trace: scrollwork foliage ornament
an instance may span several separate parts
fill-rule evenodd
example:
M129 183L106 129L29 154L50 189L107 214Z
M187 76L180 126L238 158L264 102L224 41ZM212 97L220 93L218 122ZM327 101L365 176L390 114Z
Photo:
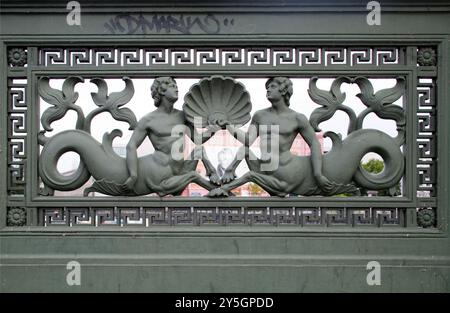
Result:
M343 104L347 94L341 92L340 88L343 83L350 83L353 81L348 77L340 77L334 80L329 91L320 90L316 85L318 77L314 77L310 79L308 92L312 100L323 107L318 108L313 111L310 117L310 123L316 131L321 131L318 124L331 118L337 110L343 110L349 117L349 122L348 133L351 133L355 128L356 116L353 110L347 106Z
M311 115L310 122L316 131L320 131L319 124L331 118L337 110L343 110L349 117L349 122L348 135L356 130L362 129L363 123L366 116L370 113L375 113L379 118L386 119L391 119L396 122L398 133L396 140L399 146L404 143L404 130L406 122L405 113L403 108L392 103L399 99L405 93L405 79L402 77L396 77L396 86L380 90L375 93L372 85L368 78L362 77L348 78L350 77L339 77L334 80L329 91L319 89L316 85L318 77L314 77L310 80L308 92L312 100L322 106L314 110ZM343 104L346 95L339 90L342 83L356 83L359 87L361 91L357 96L367 108L357 116L353 110L347 106Z
M50 125L51 123L64 117L68 110L72 110L76 111L77 115L76 129L82 129L83 127L85 118L81 108L75 104L78 98L78 93L74 91L75 86L77 83L84 82L83 78L77 76L73 76L66 79L63 84L61 91L50 87L49 81L49 77L41 77L38 82L38 90L41 97L48 103L54 105L44 111L41 117L41 124L46 131L51 131L53 130Z
M134 87L131 79L127 77L123 77L123 81L125 82L125 89L120 92L114 92L108 95L108 88L106 82L100 78L95 78L90 81L98 86L98 93L90 93L94 102L98 107L89 114L86 118L84 128L85 131L90 132L90 125L93 117L102 112L108 111L115 120L127 122L130 126L129 129L132 130L136 127L137 120L134 114L129 108L120 108L130 101L134 94Z
M398 135L396 139L399 145L403 144L405 139L404 136L406 121L405 113L403 108L392 103L396 101L405 93L405 79L402 77L397 77L395 87L380 90L375 93L371 83L366 77L357 77L353 80L360 87L361 91L357 96L367 107L363 112L361 112L357 118L356 129L361 129L363 124L364 118L371 112L375 113L379 118L386 119L391 119L395 121L397 126Z
M22 226L26 224L26 212L25 208L17 207L12 207L14 208L9 208L7 212L7 225L10 226Z

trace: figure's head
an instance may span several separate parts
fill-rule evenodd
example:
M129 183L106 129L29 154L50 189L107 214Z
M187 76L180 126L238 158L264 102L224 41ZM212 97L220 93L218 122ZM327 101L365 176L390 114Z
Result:
M154 106L159 107L162 97L166 97L169 101L174 102L178 99L178 90L176 82L172 77L157 77L154 81L151 87L151 94L154 101Z
M267 92L266 96L268 100L272 102L280 100L282 98L287 106L291 105L290 104L289 100L293 93L293 86L292 82L289 78L285 77L274 77L267 80L265 85Z

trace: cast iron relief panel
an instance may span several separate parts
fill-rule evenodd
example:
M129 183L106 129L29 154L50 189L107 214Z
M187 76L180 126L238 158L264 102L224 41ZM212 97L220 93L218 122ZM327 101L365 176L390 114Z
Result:
M121 226L226 225L309 226L407 226L407 212L417 211L418 225L424 227L436 226L436 126L435 77L417 77L417 121L406 118L410 100L402 107L391 104L407 94L407 75L389 76L396 79L395 87L374 91L368 75L335 75L330 91L319 89L316 84L319 77L310 76L308 92L311 99L320 106L307 118L294 108L288 107L290 95L294 92L289 77L281 75L267 81L268 100L281 110L263 110L250 115L251 101L244 85L235 80L238 75L208 76L198 80L186 95L179 95L184 101L183 111L160 112L160 108L170 108L173 103L169 94L176 91L176 78L158 77L152 91L153 100L163 104L139 121L127 105L134 92L132 75L124 76L125 88L122 92L108 92L108 85L98 72L103 67L107 70L118 68L129 69L186 70L231 71L244 67L251 71L259 67L284 70L315 68L380 69L400 69L406 65L406 47L353 47L341 48L204 48L160 48L117 49L91 48L38 48L36 67L50 74L37 74L33 88L39 96L53 106L42 112L40 123L45 131L27 129L24 118L27 106L34 101L24 99L27 80L10 79L8 111L8 157L8 187L8 226L25 226L28 212L38 216L32 224L44 226L60 225ZM234 170L240 160L233 162L223 178L219 178L203 151L202 143L208 140L218 129L228 129L243 145L242 152L251 171L235 178ZM90 135L92 117L107 111L116 120L127 122L134 133L126 158L121 158L113 150L110 143L121 132L113 129L106 130L102 143ZM97 108L85 115L78 106L75 85L89 79L79 75L67 75L61 90L50 87L51 69L68 68L96 69L96 74L87 76L99 88L91 97ZM320 130L320 123L329 120L339 110L349 117L348 134L344 139L334 132L325 133L333 142L331 151L323 155L314 147L315 132ZM198 128L207 128L192 153L193 160L176 160L169 150L186 131L195 138ZM270 151L255 161L247 147L258 136L270 140L277 138L279 154L276 168L263 168L274 159ZM409 182L413 178L405 176L405 165L417 165L417 197L409 194L409 201L395 201L395 186ZM264 201L234 197L229 193L233 188L249 181L256 183L272 195ZM362 127L365 117L370 113L395 122L399 134L394 138L381 131ZM72 190L84 185L92 176L95 182L85 190L85 197L93 192L111 195L108 199L90 196L89 202L53 196L54 190ZM70 176L61 176L56 167L59 156L68 151L80 153L80 167ZM340 91L343 83L357 85L361 92L358 96L367 109L358 114L343 103L346 95ZM360 167L361 158L369 151L378 153L384 159L385 169L379 174L370 174ZM418 159L406 163L408 123L418 123L416 141ZM52 135L52 123L64 117L69 110L77 113L75 129ZM176 198L190 182L195 182L210 191L207 199ZM311 156L292 156L288 149L297 133L303 136L311 147ZM148 135L156 150L153 154L138 159L132 151ZM26 184L39 184L25 177L25 169L29 161L38 163L33 165L45 188L24 188ZM435 49L428 50L425 56L421 47L418 51L417 67L434 67L436 60ZM251 125L277 125L277 130L253 134L251 128L245 135L238 127L251 120ZM373 198L364 196L366 190L388 189L390 196ZM30 154L25 151L28 134L33 134L39 146ZM208 178L200 177L194 168L199 161L204 163ZM178 137L173 137L168 125L185 125ZM10 54L9 61L10 67L24 67L27 63L14 60ZM34 200L32 208L26 208L20 197ZM333 201L336 194L347 194L348 201ZM150 193L157 193L154 197L140 197ZM25 194L30 190L38 190L36 194Z

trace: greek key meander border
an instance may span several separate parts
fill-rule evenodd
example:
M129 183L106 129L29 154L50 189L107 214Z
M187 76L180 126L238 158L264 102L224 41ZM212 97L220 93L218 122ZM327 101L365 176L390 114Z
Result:
M247 66L253 65L254 66L259 64L264 65L269 65L271 64L267 64L267 60L262 60L261 62L261 54L259 54L259 59L257 53L255 53L256 58L254 59L255 63L256 64L251 64L250 59L248 58L249 62ZM336 53L335 55L331 54L326 55L327 54L320 54L325 56L326 57L321 59L325 59L325 62L330 62L326 64L333 64L335 61ZM197 58L196 59L198 64L199 62L199 60L208 61L208 55L210 58L212 54L206 54L203 56L197 54ZM178 54L179 57L175 60L178 60L180 63L180 65L183 65L183 62L187 62L185 61L187 60L182 58L186 55L184 54ZM122 56L122 63L123 61L124 60L133 60L133 56L132 54L127 57L126 57ZM131 209L134 210L139 210L138 216L140 213L141 215L143 210L145 211L144 207L139 207L141 208ZM17 120L15 126L18 127L23 127L23 122L22 125L20 120ZM329 215L326 212L324 216L323 214L321 218L323 221L323 217L325 216L328 224L330 223L330 221L327 216ZM193 208L192 214L199 216L195 214L197 213L195 212L203 209L199 208ZM193 224L199 223L202 224L202 220L195 220L195 217L192 221ZM275 222L273 222L273 220L271 216L268 220L270 224L271 223L279 223L279 219ZM276 63L277 58L272 58L273 63L274 62L273 67ZM296 61L288 58L288 63L290 62L294 63ZM282 63L285 62L285 59L284 62L282 58L281 56L278 60ZM212 217L211 216L211 214L208 218L207 214L202 217L207 219ZM27 76L28 78L29 76L30 69L27 69L29 70L26 70ZM352 65L350 66L354 66L354 58L351 58ZM339 210L348 210L345 208L336 208ZM349 49L348 52L343 53L346 55L347 55L351 52L350 51ZM172 66L176 65L172 58ZM385 63L384 65L384 69L387 69L387 65ZM115 211L119 208L110 208ZM172 225L173 223L169 221L168 225ZM255 220L258 220L258 216L255 216ZM338 59L336 62L343 62L341 61L343 60L339 61L339 56ZM90 207L85 209L92 210L92 208ZM146 58L147 61L152 60L150 57L150 59ZM124 208L118 209L121 210L127 210ZM353 67L352 70L356 70L357 65L354 69ZM224 210L222 209L216 208L216 210ZM54 69L56 70L58 66L55 66ZM345 64L340 64L346 66L349 66L344 63ZM63 211L67 211L68 210L64 208ZM345 218L349 218L349 216L344 216ZM346 58L344 56L344 61L345 63ZM319 210L323 210L322 208L318 208ZM246 213L244 209L244 211L243 210L245 216ZM287 64L289 67L289 65L292 66L292 64ZM83 70L84 69L87 67L83 66ZM435 206L435 202L433 201L432 202ZM277 210L274 208L270 209L273 210ZM177 208L172 208L175 210L177 210ZM300 59L297 60L301 63ZM36 66L35 67L40 65L38 63ZM220 214L218 214L220 220ZM341 214L341 220L343 216ZM353 230L357 231L357 228ZM144 49L143 51L141 47L142 52L144 52ZM169 62L167 61L166 63L168 64ZM293 209L295 210L293 211L299 211L297 210ZM377 61L379 60L377 57ZM71 59L72 61L73 63L73 59ZM299 65L299 69L301 70ZM281 64L277 65L280 66ZM181 208L180 206L177 207ZM193 49L190 50L193 51ZM218 61L217 61L217 62L221 63ZM329 206L332 207L332 205ZM167 210L167 209L168 208L164 209ZM134 213L135 215L136 213L136 212ZM131 214L132 216L133 214L133 213ZM304 223L304 222L305 221L301 222ZM339 224L339 222L336 223ZM382 221L381 224L383 224ZM302 224L301 224L302 226L304 225ZM80 213L79 211L78 214ZM123 214L118 214L121 215Z
M47 67L62 66L93 66L97 67L105 65L122 68L125 66L142 65L151 67L188 65L199 66L215 66L219 68L223 68L235 65L246 67L256 67L260 65L284 66L284 65L301 67L311 65L340 65L349 66L367 65L386 66L394 64L403 65L405 60L403 48L391 47L386 48L378 47L356 47L352 48L324 47L318 48L314 47L308 48L260 48L254 47L232 48L158 48L84 48L44 48L39 50L39 56L38 65Z

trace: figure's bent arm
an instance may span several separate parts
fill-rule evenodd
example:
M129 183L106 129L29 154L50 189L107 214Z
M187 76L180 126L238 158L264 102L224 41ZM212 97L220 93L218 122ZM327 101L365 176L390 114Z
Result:
M186 123L189 129L189 136L193 143L197 144L196 139L197 138L201 138L200 143L201 144L202 144L210 139L215 133L215 132L208 128L205 132L201 133L199 133L196 129L193 124L189 123Z
M337 184L336 182L330 181L327 177L323 175L322 168L322 155L319 142L316 137L314 130L310 124L307 118L303 115L299 115L299 129L300 133L303 137L311 149L311 159L313 170L314 177L318 185L322 191L322 194L327 195L331 195L340 193L345 192L353 192L356 190L354 186L350 185Z
M237 128L232 125L227 125L227 129L233 136L235 138L243 144L244 146L241 147L231 163L225 170L225 173L221 180L225 183L232 181L235 177L235 171L238 166L242 160L242 149L244 149L244 153L246 156L249 152L250 147L255 141L259 135L259 131L258 127L259 127L257 120L255 119L256 115L255 115L250 124L249 131L245 132Z
M256 116L252 118L248 131L246 132L238 128L233 125L227 125L227 129L233 137L246 146L250 147L255 141L259 135L259 125L256 119L257 114Z
M126 161L129 174L131 179L136 179L137 177L138 166L137 149L142 143L147 135L146 126L147 120L141 120L138 124L133 133L126 147Z
M322 174L322 155L320 146L319 142L316 137L314 130L310 124L307 118L303 115L299 115L299 131L302 136L310 148L311 150L311 159L313 170L314 177L317 179L321 178Z

